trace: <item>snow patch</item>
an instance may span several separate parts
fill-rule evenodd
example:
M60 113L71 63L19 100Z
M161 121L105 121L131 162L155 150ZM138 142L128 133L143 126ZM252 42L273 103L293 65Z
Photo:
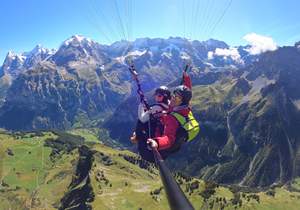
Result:
M163 56L169 58L169 60L172 56L172 54L167 52L163 52L161 55L163 58Z
M209 60L213 59L214 55L214 52L213 51L209 51L207 56L208 60Z
M190 60L191 58L186 52L182 52L180 56L181 58L186 60Z
M101 65L100 68L102 71L105 69L104 65Z
M119 56L121 57L116 57L115 60L120 63L125 64L125 62L126 56Z
M26 56L22 54L18 54L11 51L9 51L7 55L7 58L13 60L17 59L18 60L22 62L24 62L26 58Z
M42 47L39 43L34 49L29 52L23 54L26 55L27 58L37 56L42 54L43 55L47 54L48 55L52 55L57 51L54 49L49 49Z
M299 111L300 109L300 99L296 100L294 100L293 103Z
M140 56L144 55L147 51L147 50L142 51L136 50L134 51L132 51L127 54L127 56Z
M84 36L79 35L75 35L65 41L63 42L62 46L69 46L70 44L77 45L84 44L82 43L86 44L90 45L90 44L94 42L91 39L83 37Z
M163 52L170 52L174 50L179 51L180 51L180 48L177 46L171 43L171 44L167 46L167 47L162 49Z
M147 54L151 56L149 57L153 57L153 52L151 51L146 52L149 53Z
M233 60L238 61L239 61L241 57L237 49L238 48L234 48L224 49L218 48L216 49L214 54L218 56L224 56L224 58L231 57Z
M212 63L206 62L203 63L211 68L215 68L215 67ZM209 72L210 70L206 68L208 70L203 71L205 72Z
M38 54L47 52L48 51L39 44L30 52L33 54Z
M134 51L130 51L132 52L127 53L127 55L121 56L114 58L120 63L125 64L125 61L127 57L138 57L143 55L148 52L147 51L147 50L142 51L136 50Z

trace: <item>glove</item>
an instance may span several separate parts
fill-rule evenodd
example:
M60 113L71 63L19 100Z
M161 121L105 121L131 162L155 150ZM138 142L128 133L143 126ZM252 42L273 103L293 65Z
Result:
M136 132L133 132L132 136L130 137L130 141L134 144L135 144L139 141L138 140L136 136Z
M153 139L149 138L148 140L147 138L147 148L150 150L152 150L152 148L158 148L158 143Z

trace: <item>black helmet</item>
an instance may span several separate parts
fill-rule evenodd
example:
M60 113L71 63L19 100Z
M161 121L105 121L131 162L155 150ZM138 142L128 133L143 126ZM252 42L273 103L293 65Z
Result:
M168 100L171 98L171 93L169 89L167 89L169 88L165 86L162 86L158 87L155 91L155 95L158 94L162 95L162 96Z
M177 86L174 90L173 93L178 95L182 97L182 104L184 105L188 105L190 100L191 100L192 96L192 93L190 89L184 85L179 85L181 86Z

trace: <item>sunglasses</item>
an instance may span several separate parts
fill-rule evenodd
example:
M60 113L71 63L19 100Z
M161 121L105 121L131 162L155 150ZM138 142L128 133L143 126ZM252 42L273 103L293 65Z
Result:
M175 97L179 98L183 98L179 95L177 94L172 94L172 97L177 98Z

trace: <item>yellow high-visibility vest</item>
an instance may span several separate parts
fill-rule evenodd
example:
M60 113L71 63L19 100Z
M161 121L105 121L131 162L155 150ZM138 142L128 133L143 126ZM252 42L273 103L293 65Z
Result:
M192 112L190 111L187 117L185 117L180 114L176 112L171 112L171 116L172 115L177 119L180 124L180 125L187 133L187 139L184 141L188 141L187 142L192 140L196 137L200 130L199 124L194 117Z

